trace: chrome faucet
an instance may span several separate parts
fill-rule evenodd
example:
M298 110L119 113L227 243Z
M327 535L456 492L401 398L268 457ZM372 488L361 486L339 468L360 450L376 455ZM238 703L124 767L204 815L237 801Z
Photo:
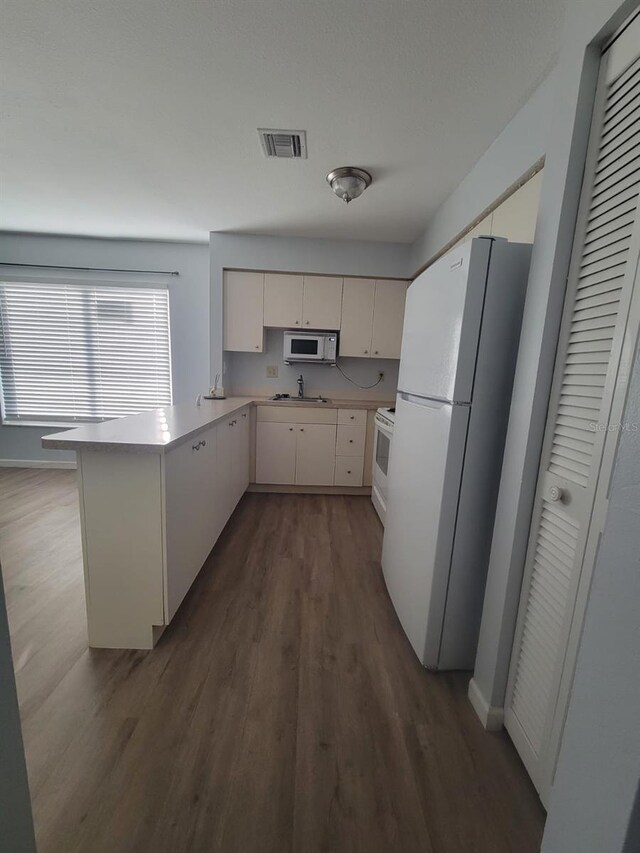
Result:
M302 374L301 373L297 381L298 385L298 398L303 398L304 396L304 379Z

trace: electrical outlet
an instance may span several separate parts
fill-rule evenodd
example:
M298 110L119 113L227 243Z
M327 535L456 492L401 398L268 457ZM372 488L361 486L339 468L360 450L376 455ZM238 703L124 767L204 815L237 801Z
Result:
M278 367L276 366L267 366L266 369L266 374L267 378L277 378L278 376Z

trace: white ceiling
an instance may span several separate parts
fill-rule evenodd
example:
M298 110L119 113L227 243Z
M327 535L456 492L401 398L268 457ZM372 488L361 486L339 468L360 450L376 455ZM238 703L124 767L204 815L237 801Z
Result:
M1 50L4 115L1 146L2 207L0 229L166 239L206 240L210 230L359 239L411 241L423 230L428 219L503 128L554 63L564 4L553 0L178 0L3 0ZM256 131L259 126L307 129L308 161L265 160ZM349 164L370 169L375 182L365 195L347 207L330 192L324 178L331 168Z

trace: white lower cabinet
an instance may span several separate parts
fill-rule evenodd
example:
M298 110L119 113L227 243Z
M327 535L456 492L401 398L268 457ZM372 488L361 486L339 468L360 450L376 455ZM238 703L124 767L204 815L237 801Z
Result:
M266 485L329 486L362 487L367 423L366 410L322 409L258 406L256 441L256 483Z
M258 422L256 432L256 482L262 484L291 484L295 482L297 429L295 424L289 423Z
M245 408L167 452L164 461L166 568L165 618L167 623L171 620L213 547L248 484L250 447L249 409Z
M327 424L302 424L297 426L295 485L333 485L334 481L336 433L336 426Z
M351 486L355 487L362 486L363 482L363 471L364 461L363 457L350 457L345 456L341 457L336 457L334 483L338 486Z
M165 606L167 621L172 618L207 557L222 527L224 511L216 495L216 485L218 481L217 440L218 428L214 426L168 452L165 459L166 564L167 570Z

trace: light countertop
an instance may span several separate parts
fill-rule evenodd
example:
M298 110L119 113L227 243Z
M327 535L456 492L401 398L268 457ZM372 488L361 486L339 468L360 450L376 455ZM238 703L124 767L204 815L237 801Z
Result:
M47 449L77 450L84 448L138 452L161 452L171 448L220 420L228 417L247 405L295 406L309 408L346 408L374 410L384 405L394 405L392 400L354 400L333 398L327 403L306 402L302 403L293 398L283 401L275 401L257 397L230 397L225 400L203 400L198 407L194 401L99 423L94 423L52 434L42 438L42 446Z

